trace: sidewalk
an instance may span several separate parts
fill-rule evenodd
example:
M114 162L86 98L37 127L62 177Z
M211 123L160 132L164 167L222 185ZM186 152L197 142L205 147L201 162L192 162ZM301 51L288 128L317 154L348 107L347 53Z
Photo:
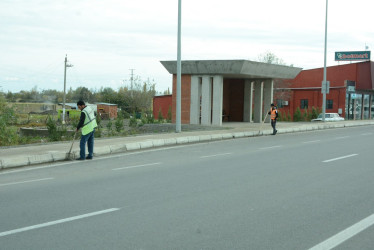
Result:
M272 131L270 124L266 122L261 128L261 124L253 123L235 122L223 123L222 130L200 131L195 131L176 133L171 133L142 135L127 137L105 138L99 138L95 139L94 156L100 156L137 150L182 144L204 142L218 140L257 136L270 135ZM8 168L25 166L66 160L66 154L70 148L72 142L62 142L58 143L34 144L29 145L5 148L0 149L0 170ZM299 132L335 128L341 128L355 126L374 125L374 120L366 120L364 121L349 121L320 123L308 122L278 122L277 125L278 134ZM79 141L75 141L72 151L78 159L79 153Z

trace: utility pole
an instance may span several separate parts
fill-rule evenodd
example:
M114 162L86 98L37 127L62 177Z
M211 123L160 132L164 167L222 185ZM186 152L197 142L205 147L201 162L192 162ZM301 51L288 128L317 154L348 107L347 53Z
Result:
M136 69L129 69L131 72L131 79L130 77L131 83L131 90L133 90L133 84L134 76L133 78L134 74L134 70Z
M326 78L326 62L327 44L327 23L328 5L328 0L326 0L326 7L325 26L325 34L324 53L324 68L322 86L322 92L323 96L322 109L322 121L325 122L326 103L326 93L329 93L329 84L326 80L327 76Z
M63 109L62 124L65 124L65 110L66 94L66 71L67 67L73 67L73 65L69 64L67 64L68 60L67 62L67 54L65 58L64 69L64 87L63 104Z
M180 133L181 131L181 0L178 0L178 31L177 52L177 84L176 89L177 93L176 98L176 133Z

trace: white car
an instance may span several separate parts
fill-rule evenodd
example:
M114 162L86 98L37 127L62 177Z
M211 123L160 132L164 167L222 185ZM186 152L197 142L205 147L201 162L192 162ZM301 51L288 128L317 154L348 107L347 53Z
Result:
M339 114L337 113L325 113L325 121L344 121L344 118L339 116ZM315 119L310 120L314 122L317 121L322 121L322 114L323 116L322 112L321 115L320 113L316 119Z

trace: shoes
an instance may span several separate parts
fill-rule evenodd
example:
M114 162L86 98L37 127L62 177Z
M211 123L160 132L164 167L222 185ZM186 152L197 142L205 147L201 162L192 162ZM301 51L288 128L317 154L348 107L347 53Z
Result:
M91 156L92 157L88 156L85 158L88 160L92 160L94 158Z
M78 158L75 160L82 161L86 159L83 158Z

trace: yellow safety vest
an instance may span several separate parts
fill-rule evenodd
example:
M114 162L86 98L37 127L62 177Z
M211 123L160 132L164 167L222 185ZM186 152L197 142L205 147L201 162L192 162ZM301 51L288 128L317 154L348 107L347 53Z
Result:
M82 130L82 135L86 135L90 133L97 127L96 118L94 114L94 110L90 107L87 106L81 111L85 113L85 119L84 124Z

